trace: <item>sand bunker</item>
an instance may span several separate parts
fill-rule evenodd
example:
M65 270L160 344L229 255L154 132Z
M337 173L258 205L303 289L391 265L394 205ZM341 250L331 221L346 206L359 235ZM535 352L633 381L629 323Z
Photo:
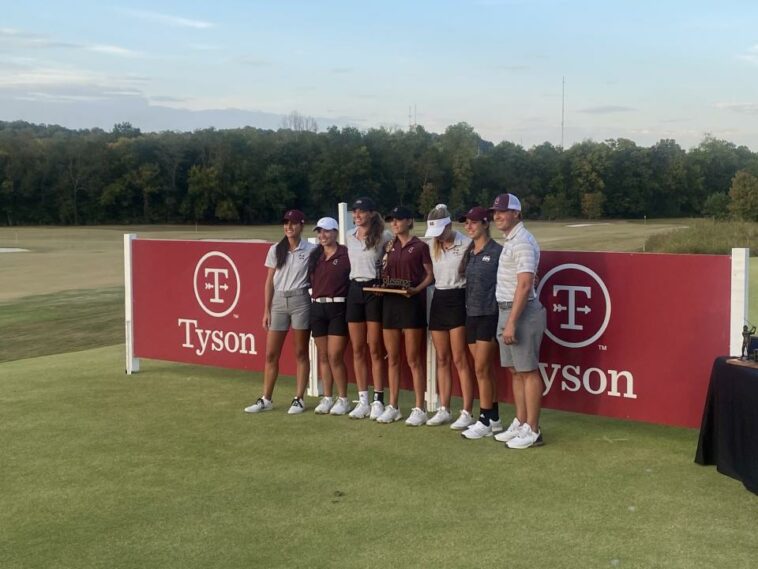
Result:
M566 225L566 227L575 228L589 227L592 226L611 225L608 223L582 223L580 224L574 224Z

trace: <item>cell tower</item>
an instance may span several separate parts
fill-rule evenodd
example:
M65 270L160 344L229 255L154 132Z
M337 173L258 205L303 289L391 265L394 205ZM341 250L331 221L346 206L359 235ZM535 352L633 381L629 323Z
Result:
M417 126L417 114L416 105L414 104L412 108L409 104L408 117L408 126L409 132L415 131Z
M564 130L565 108L565 76L563 76L562 81L562 101L561 124L561 143L560 145L562 151L564 147Z

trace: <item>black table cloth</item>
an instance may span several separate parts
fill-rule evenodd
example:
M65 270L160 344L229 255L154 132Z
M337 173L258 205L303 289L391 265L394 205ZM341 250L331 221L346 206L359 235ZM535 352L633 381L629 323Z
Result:
M704 465L716 464L717 470L721 473L742 481L746 488L752 492L758 494L758 369L750 367L728 364L726 356L715 360L713 367L702 420L695 462Z

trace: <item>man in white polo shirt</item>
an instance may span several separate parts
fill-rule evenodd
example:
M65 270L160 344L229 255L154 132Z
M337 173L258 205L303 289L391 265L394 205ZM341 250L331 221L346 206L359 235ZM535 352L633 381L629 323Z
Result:
M534 284L540 256L540 249L533 235L527 231L522 221L521 204L517 197L511 194L500 194L490 208L495 226L505 235L504 246L500 256L497 277L496 294L499 310L497 339L500 345L501 366L508 368L513 379L513 389L516 417L507 429L495 436L496 440L506 443L508 448L521 449L544 444L539 426L543 384L538 368L539 349L546 325L546 312L536 296Z

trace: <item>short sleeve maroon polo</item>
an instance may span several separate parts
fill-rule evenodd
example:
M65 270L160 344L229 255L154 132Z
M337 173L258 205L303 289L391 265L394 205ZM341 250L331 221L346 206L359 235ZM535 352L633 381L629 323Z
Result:
M392 247L387 256L387 262L385 272L385 276L391 279L398 279L409 280L413 288L422 282L426 275L424 264L431 265L432 262L428 245L414 235L402 248L398 239L392 241Z
M331 257L327 259L324 253L321 254L314 270L311 276L312 292L312 298L331 297L346 297L349 285L350 264L347 247L343 245L338 245L337 250Z

